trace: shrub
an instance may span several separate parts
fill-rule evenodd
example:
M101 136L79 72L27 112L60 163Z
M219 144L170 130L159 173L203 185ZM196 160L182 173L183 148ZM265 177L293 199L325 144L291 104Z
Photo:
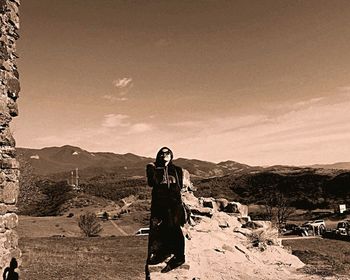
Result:
M47 180L37 181L37 185L42 195L40 203L37 203L37 207L33 213L37 216L56 216L61 214L62 210L62 206L69 200L73 197L72 189L73 188L63 181L59 182L55 182Z
M96 236L102 231L102 227L98 218L96 215L96 214L89 212L86 213L81 215L79 218L78 224L83 233L86 237L91 237Z

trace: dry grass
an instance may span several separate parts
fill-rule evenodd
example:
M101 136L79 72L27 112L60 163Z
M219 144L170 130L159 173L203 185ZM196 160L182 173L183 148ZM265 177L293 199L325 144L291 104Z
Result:
M81 237L82 233L78 225L78 219L80 215L85 213L85 209L81 209L84 211L80 211L71 218L65 216L43 217L38 217L20 216L17 231L20 237L51 237L55 235L64 235L67 237ZM136 217L136 214L132 213L121 217L120 219L113 221L117 225L126 232L131 235L135 234L139 228L148 225L148 220L142 223L137 221L132 215ZM103 230L100 234L101 237L116 236L120 236L121 234L119 230L113 225L111 221L101 221L101 223ZM138 217L141 219L141 213Z
M58 238L51 237L43 238L32 238L26 237L20 239L20 245L23 255L23 261L21 267L21 279L32 280L44 279L47 280L63 280L67 279L92 280L106 280L110 279L117 280L122 279L131 280L144 279L144 269L147 247L147 237L129 236L124 237L113 237L79 238L72 237Z
M283 245L291 247L293 254L299 257L306 265L302 270L306 273L319 275L323 277L332 276L350 276L350 242L338 240L324 239L299 239L295 240L284 240Z

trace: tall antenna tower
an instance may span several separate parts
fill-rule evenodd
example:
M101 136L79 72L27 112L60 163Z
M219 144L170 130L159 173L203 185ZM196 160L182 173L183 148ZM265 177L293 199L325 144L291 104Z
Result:
M76 174L75 179L75 187L78 188L79 186L79 181L78 168L76 168L75 171Z
M73 186L74 184L74 171L71 171L70 185Z

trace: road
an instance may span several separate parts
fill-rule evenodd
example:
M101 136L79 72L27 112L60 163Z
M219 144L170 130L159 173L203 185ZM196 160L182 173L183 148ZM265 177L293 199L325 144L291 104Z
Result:
M119 226L112 220L110 220L110 221L115 228L120 232L122 236L127 236L128 234Z

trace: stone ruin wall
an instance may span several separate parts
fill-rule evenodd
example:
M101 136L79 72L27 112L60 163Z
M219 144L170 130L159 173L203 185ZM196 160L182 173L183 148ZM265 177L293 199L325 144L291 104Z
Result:
M16 204L19 191L19 164L15 157L15 141L11 133L10 124L12 118L18 115L17 103L16 102L20 90L18 70L16 66L16 60L18 56L16 52L16 41L19 37L18 31L19 29L19 0L0 0L0 162L1 166L0 175L0 268L1 276L3 270L8 267L12 258L15 258L19 264L21 253L18 247L18 237L15 229L18 222L18 218L16 214Z

